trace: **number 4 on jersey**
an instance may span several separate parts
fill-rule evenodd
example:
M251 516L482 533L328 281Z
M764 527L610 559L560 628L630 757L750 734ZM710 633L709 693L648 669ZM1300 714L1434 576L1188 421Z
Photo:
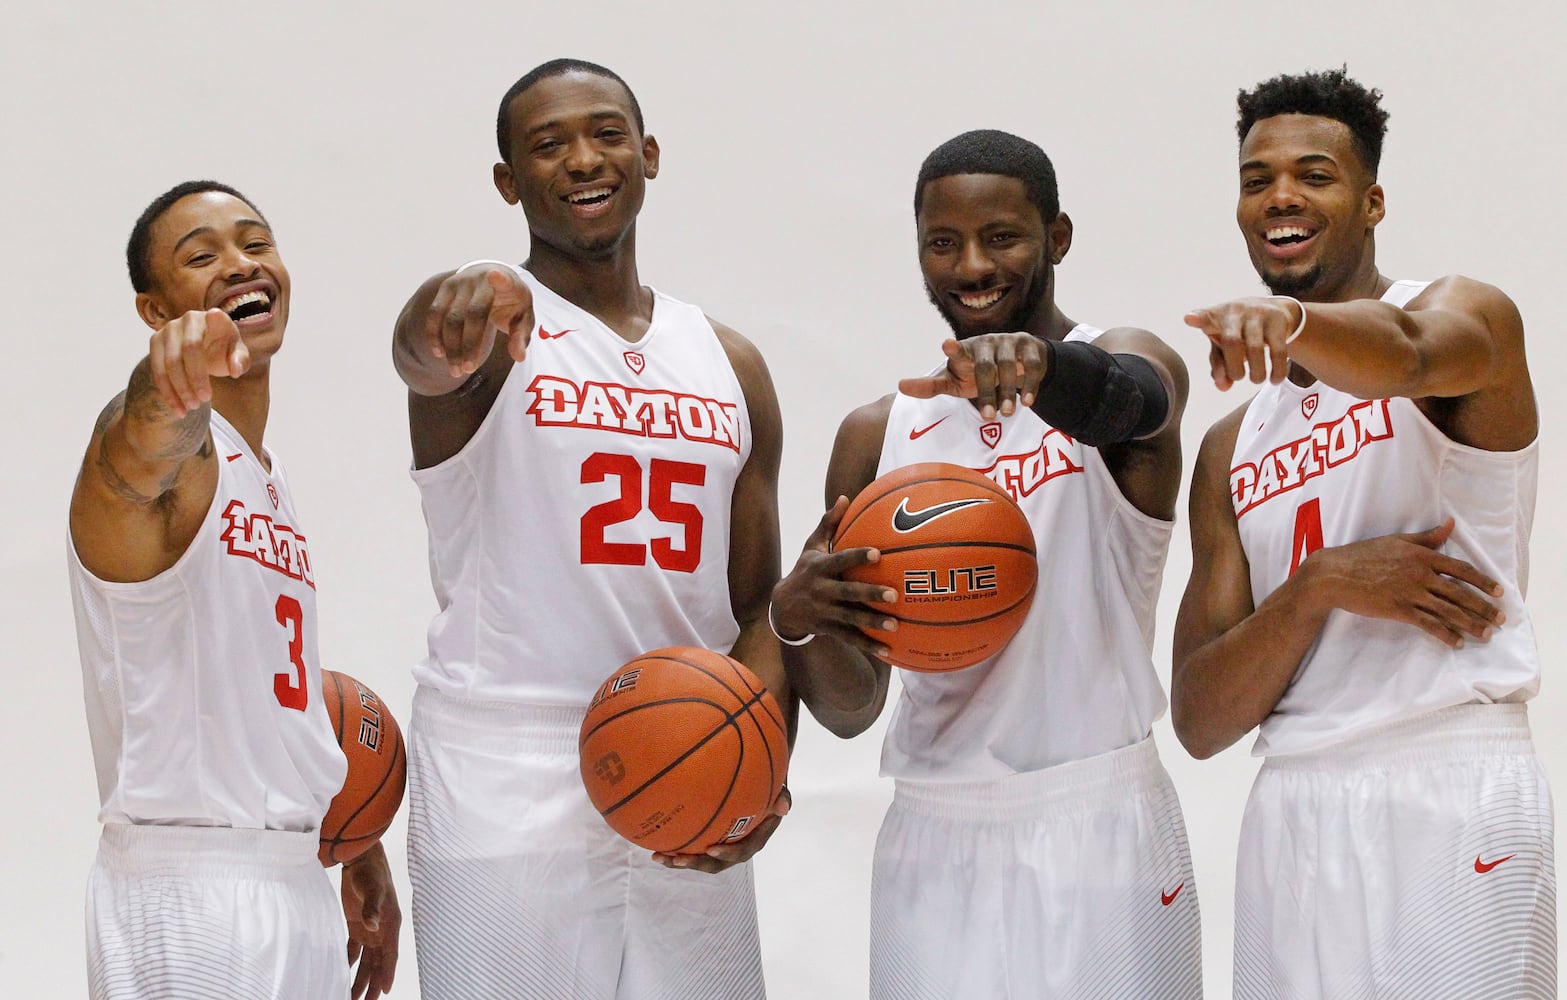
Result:
M1297 509L1292 547L1292 557L1289 574L1293 575L1303 561L1314 552L1324 547L1320 507L1320 498L1314 498L1301 504Z

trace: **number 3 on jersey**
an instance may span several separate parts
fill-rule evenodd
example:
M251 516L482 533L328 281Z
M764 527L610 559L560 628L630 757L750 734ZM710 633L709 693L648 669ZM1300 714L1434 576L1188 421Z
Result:
M581 518L580 555L582 564L645 565L649 549L657 566L669 571L691 573L700 565L703 521L701 510L693 504L678 502L671 497L674 484L703 486L707 475L705 465L654 458L649 463L646 508L661 522L683 528L683 545L677 548L671 538L654 538L648 543L606 541L605 528L636 518L644 506L642 465L634 456L599 452L590 455L581 466L582 484L603 483L612 476L619 480L620 496L590 508Z
M306 682L306 666L303 660L303 609L298 600L288 595L280 595L275 606L276 621L290 631L288 643L289 658L293 667L292 671L276 673L274 677L274 693L279 704L286 708L304 712L308 702L308 690Z
M1291 577L1308 556L1324 547L1320 505L1320 498L1313 498L1301 504L1297 509L1292 547L1292 557L1289 573Z

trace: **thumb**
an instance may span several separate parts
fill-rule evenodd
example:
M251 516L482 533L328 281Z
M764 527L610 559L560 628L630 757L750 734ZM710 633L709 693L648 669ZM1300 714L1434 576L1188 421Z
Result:
M916 399L926 399L945 394L951 394L952 380L947 376L928 376L901 379L898 384L899 393Z
M1206 309L1193 309L1184 315L1183 320L1186 325L1206 331L1213 326L1212 314Z
M829 542L833 539L850 502L846 496L840 495L829 509L825 511L816 529L807 542L807 547L824 552L830 551Z
M373 932L379 930L379 917L385 894L385 887L380 879L362 875L357 870L353 875L356 889L362 897L361 919L366 929Z
M1423 546L1434 549L1439 548L1450 536L1455 526L1455 521L1451 516L1435 527L1421 532L1412 533L1405 536L1410 541Z

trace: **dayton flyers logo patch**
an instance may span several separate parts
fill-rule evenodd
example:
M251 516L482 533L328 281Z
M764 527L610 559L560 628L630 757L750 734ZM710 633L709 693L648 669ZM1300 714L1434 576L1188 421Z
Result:
M1301 412L1306 419L1310 420L1316 411L1319 400L1318 393L1313 393L1301 399Z
M626 351L623 355L625 361L632 372L639 375L643 372L646 364L644 356L640 352L630 351Z

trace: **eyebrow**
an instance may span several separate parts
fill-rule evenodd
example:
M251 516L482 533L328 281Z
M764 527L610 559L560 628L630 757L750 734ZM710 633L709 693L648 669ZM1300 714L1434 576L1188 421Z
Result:
M590 120L595 121L606 119L617 119L624 122L630 122L630 117L627 112L619 109L611 109L592 112L587 115ZM565 123L562 119L551 119L527 130L524 134L525 138L531 137L539 133L560 127Z
M1298 166L1320 163L1326 163L1332 165L1337 165L1337 161L1328 154L1307 154L1296 159L1294 163ZM1243 171L1254 169L1267 169L1269 165L1265 161L1254 159L1242 163L1239 169Z
M177 241L173 248L172 252L177 253L181 247L190 240L201 236L213 234L215 230L209 226L200 226L188 232ZM251 227L260 228L270 231L266 223L261 221L247 218L242 218L235 222L235 229Z

